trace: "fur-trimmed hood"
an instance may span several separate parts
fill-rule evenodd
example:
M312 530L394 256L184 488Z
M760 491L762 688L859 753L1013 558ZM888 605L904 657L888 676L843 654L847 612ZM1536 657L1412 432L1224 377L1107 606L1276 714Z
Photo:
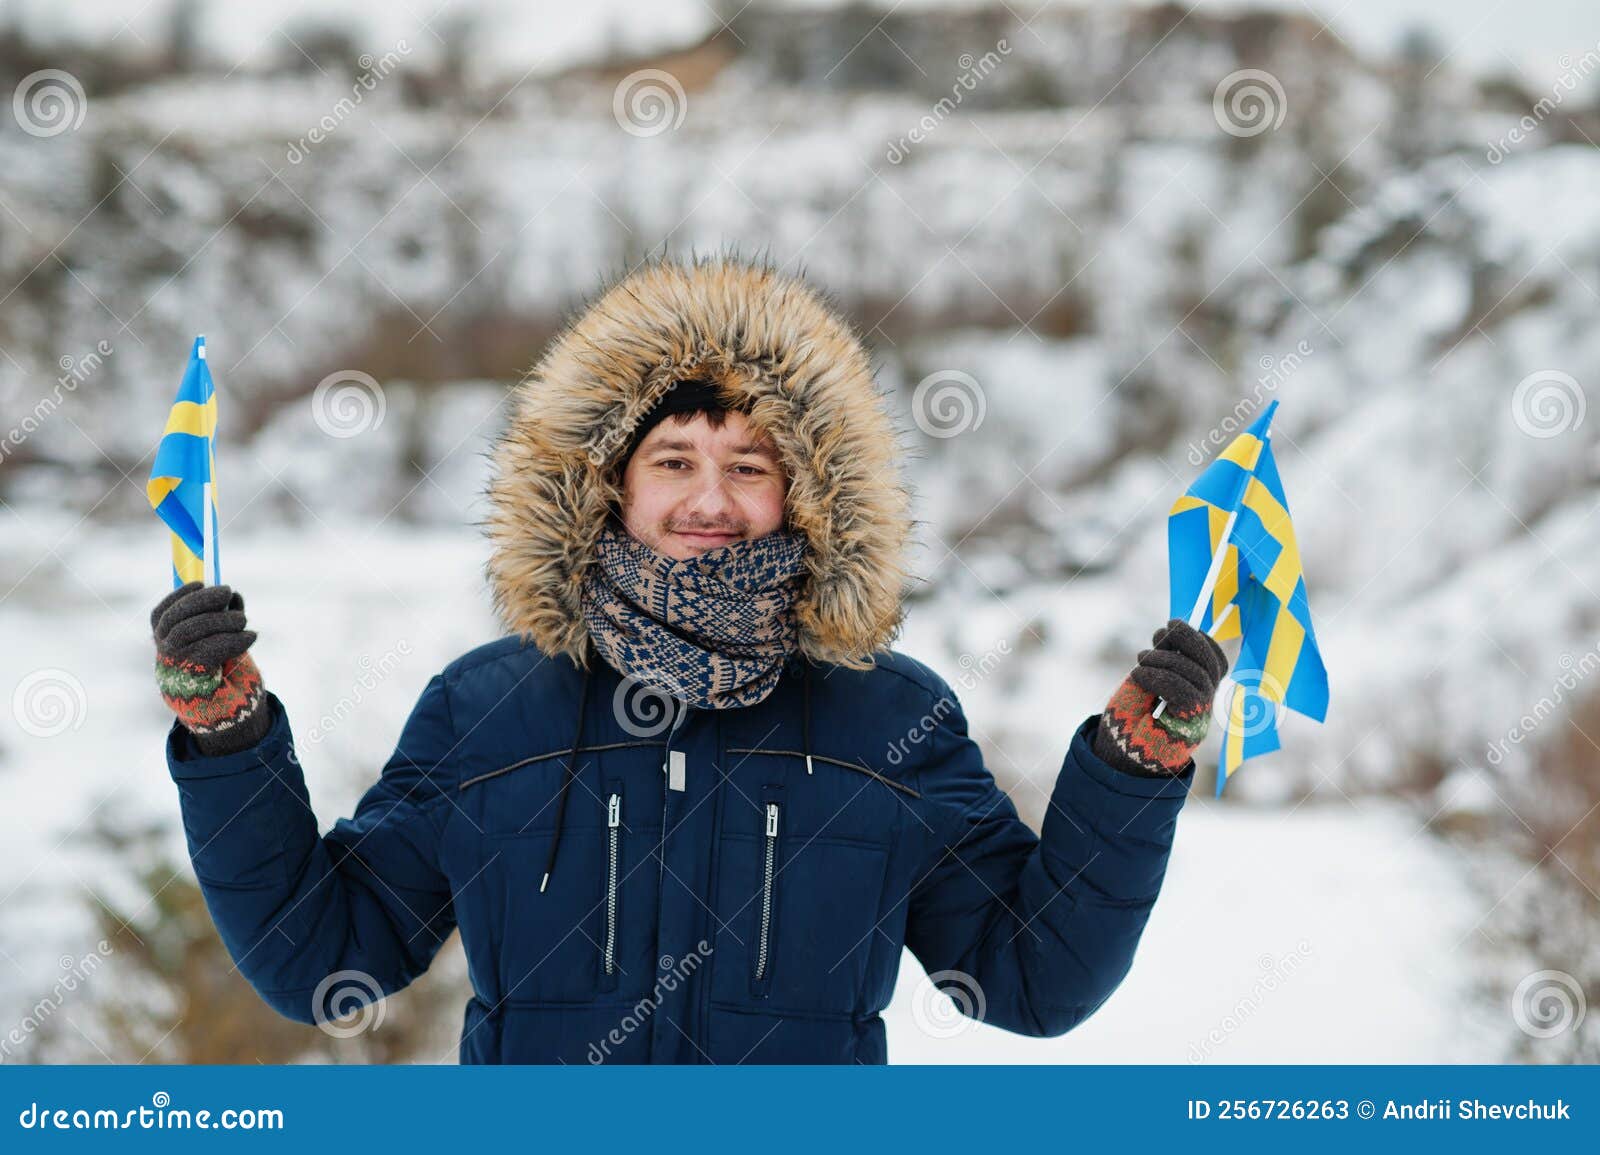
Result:
M608 512L621 497L615 466L636 424L674 382L700 376L715 382L731 407L747 407L752 423L772 436L789 476L785 524L808 539L806 587L796 606L801 650L814 660L862 668L897 635L903 612L911 522L893 424L872 379L869 357L853 327L821 291L768 265L722 255L683 262L660 257L600 291L555 338L515 391L510 424L493 451L486 530L492 546L486 571L501 624L552 656L564 653L585 665L588 632L579 609L582 585Z

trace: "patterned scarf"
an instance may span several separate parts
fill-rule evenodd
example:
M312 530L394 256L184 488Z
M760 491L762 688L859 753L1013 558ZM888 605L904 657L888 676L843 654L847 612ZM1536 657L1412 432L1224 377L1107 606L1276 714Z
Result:
M739 540L684 560L669 558L635 538L614 518L609 518L597 546L596 562L587 573L581 600L583 616L598 650L615 669L696 706L718 709L756 704L765 698L778 681L784 661L799 645L793 607L803 587L805 536L783 529L754 540Z

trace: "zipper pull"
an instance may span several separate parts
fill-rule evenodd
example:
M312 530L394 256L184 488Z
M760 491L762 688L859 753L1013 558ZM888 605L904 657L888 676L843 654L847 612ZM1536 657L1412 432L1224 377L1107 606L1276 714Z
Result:
M776 837L778 832L778 804L774 802L768 802L766 809L766 836L770 838Z
M617 828L620 824L620 794L614 793L608 797L607 824L608 828Z

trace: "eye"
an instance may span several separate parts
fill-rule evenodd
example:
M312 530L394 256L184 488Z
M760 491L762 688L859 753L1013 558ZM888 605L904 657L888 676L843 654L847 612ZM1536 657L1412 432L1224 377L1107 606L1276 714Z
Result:
M681 466L686 469L689 467L687 462L682 459L672 458L657 463L659 467L665 469L674 469Z

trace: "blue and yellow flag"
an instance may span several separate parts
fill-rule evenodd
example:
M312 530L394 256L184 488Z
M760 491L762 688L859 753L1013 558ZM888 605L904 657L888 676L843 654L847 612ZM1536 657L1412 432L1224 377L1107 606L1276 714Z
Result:
M216 541L217 513L214 445L217 413L214 384L207 365L204 336L196 338L186 370L157 449L146 494L157 516L170 527L174 589L192 580L220 584L220 559ZM210 519L210 549L207 557L207 512Z
M1235 438L1170 510L1168 531L1172 616L1187 619L1197 628L1212 631L1219 641L1241 635L1241 649L1230 678L1234 683L1223 740L1217 795L1244 760L1279 749L1278 725L1283 707L1323 722L1328 704L1327 677L1314 634L1297 541L1269 439L1269 427L1278 404L1275 400L1247 431Z

